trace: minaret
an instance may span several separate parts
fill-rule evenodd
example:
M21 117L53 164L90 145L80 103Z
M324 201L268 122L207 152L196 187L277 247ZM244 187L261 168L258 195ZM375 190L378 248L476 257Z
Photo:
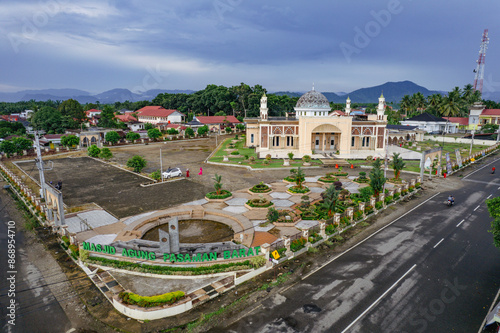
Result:
M385 99L382 92L381 96L379 98L379 102L377 110L377 120L382 120L384 119L385 107Z
M345 113L348 117L349 116L351 111L351 101L349 95L346 101L346 104Z
M261 99L260 114L261 120L266 121L268 120L268 114L267 101L267 97L265 93L264 94Z

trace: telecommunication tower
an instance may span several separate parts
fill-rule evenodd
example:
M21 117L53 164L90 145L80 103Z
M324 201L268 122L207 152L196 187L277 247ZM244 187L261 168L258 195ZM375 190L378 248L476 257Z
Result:
M489 41L488 33L488 29L485 29L483 33L482 38L479 54L479 57L477 61L477 66L475 70L474 69L475 74L475 78L473 86L474 90L478 90L482 93L484 73L485 57L487 48Z

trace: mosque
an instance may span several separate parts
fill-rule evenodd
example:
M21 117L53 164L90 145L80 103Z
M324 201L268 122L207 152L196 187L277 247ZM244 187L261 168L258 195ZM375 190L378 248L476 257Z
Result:
M297 159L305 155L326 156L334 156L338 158L354 158L365 157L369 155L381 156L385 150L387 117L385 113L385 99L383 95L380 96L376 114L367 114L356 112L351 112L351 100L347 98L345 111L332 111L328 100L324 95L313 89L300 97L294 109L295 117L268 117L267 98L265 94L261 99L260 117L254 118L246 118L247 127L246 146L255 147L257 154L262 158L269 154L274 158L285 158L291 151Z

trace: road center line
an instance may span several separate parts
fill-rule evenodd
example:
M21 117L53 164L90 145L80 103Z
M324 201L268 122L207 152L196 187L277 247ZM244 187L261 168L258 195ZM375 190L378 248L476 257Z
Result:
M486 198L488 199L492 197L492 194L491 194Z
M455 226L458 227L466 220L463 219L460 223Z
M479 205L473 210L475 211L480 208L480 205Z
M387 290L373 303L347 327L341 332L343 333L347 332L357 321L358 321L369 311L388 293L403 279L416 267L416 264L415 264L401 277Z
M436 248L444 239L443 237L433 248Z
M421 206L429 201L441 193L442 192L437 193L426 200L405 213L394 220L374 233L369 236L360 242L354 245L350 248L339 254L321 266L312 271L303 277L302 277L301 281L307 278L321 269L337 259L350 251L363 243L383 230L391 225Z

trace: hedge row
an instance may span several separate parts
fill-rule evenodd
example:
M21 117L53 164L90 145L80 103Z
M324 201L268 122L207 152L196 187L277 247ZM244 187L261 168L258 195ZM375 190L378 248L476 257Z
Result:
M122 292L118 295L124 303L132 305L137 305L141 307L152 307L161 306L167 304L172 304L183 298L185 295L185 293L181 291L174 291L176 292L171 292L160 295L150 296L141 296L134 293L128 292Z

